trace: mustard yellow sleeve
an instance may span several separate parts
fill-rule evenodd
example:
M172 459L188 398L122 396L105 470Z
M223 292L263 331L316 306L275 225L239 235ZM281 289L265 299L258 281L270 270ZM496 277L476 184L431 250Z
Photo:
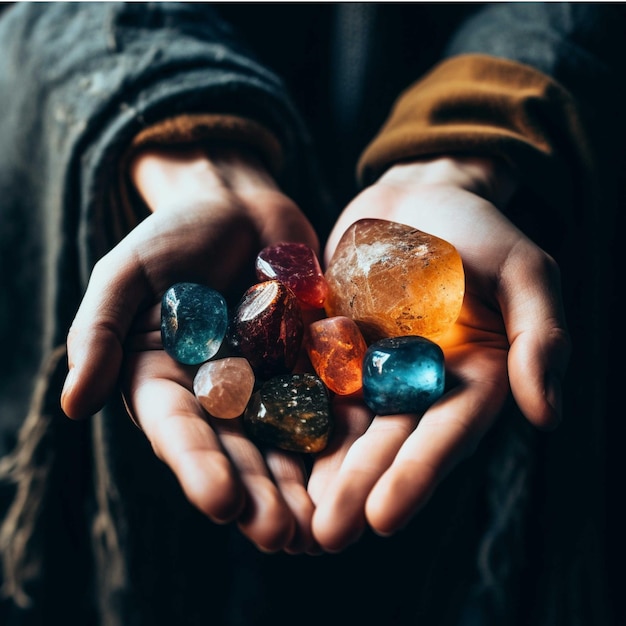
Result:
M359 161L357 172L362 185L370 184L394 163L421 157L448 154L465 154L500 157L512 163L521 173L523 181L549 202L562 201L564 189L570 189L571 163L585 153L585 141L575 104L569 93L553 80L533 68L516 62L478 54L456 56L442 62L423 78L404 91L397 100L388 118L377 135L364 151Z

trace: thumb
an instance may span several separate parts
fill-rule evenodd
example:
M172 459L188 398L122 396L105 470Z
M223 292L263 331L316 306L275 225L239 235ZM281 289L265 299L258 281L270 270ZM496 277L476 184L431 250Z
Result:
M67 344L69 371L61 396L61 405L67 416L73 419L82 419L98 411L115 389L123 358L123 343L136 313L149 293L149 289L140 272L131 270L129 266L120 268L111 261L111 257L105 257L94 266L85 295L77 312L68 335Z
M562 306L559 269L552 258L540 251L531 261L526 257L524 272L517 273L504 290L505 296L501 303L510 344L508 363L511 389L516 402L528 420L538 428L549 429L556 427L561 419L561 381L564 376L571 350L570 339Z

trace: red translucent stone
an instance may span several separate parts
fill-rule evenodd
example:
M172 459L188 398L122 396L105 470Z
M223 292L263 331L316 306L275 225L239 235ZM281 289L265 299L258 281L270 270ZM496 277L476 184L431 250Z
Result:
M261 379L267 379L276 375L290 373L293 369L298 357L302 342L304 328L300 306L296 297L289 287L277 280L269 280L252 286L244 294L233 315L228 337L229 344L235 353L248 359L256 376Z
M329 389L340 395L352 394L362 388L362 375L363 359L367 349L366 343L356 323L352 320L344 316L337 316L316 321L309 325L305 342L305 346L312 365L318 375Z
M301 243L281 243L264 248L258 255L255 264L257 278L262 281L274 279L281 281L292 290L303 307L314 308L322 308L328 292L328 286L315 252L308 245Z

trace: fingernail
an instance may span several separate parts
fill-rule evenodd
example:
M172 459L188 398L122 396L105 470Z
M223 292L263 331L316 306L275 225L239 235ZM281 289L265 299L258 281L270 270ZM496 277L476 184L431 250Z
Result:
M554 411L560 422L562 415L562 391L560 378L559 378L551 374L547 376L545 396L548 403Z
M75 371L72 367L69 371L67 375L62 389L61 396L61 404L63 404L66 396L71 390L74 383Z

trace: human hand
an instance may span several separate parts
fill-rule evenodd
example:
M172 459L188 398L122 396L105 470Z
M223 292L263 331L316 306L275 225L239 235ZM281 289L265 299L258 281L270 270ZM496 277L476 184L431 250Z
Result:
M559 270L554 261L523 234L495 206L504 207L516 186L514 175L503 164L485 159L443 158L396 165L347 205L329 238L324 260L328 263L343 232L354 222L363 218L385 219L408 224L453 243L463 258L467 287L460 318L448 334L437 342L444 350L449 391L423 415L374 416L358 397L337 397L334 406L336 429L330 445L315 462L308 488L316 507L313 519L313 534L323 549L338 552L357 540L367 525L384 536L401 529L426 502L446 475L464 458L471 454L496 419L510 391L526 418L537 427L550 430L560 421L560 382L569 359L570 344L561 302Z
M171 284L182 281L198 282L224 292L249 271L260 248L281 241L299 241L317 250L319 245L312 227L294 203L282 193L255 156L223 146L210 151L192 148L145 151L134 160L131 173L133 182L152 213L96 264L68 337L69 374L62 396L62 407L70 418L83 418L99 410L122 380L127 407L158 455L175 473L189 501L216 523L236 520L243 533L262 550L297 552L316 550L309 529L313 508L305 487L305 473L299 456L278 451L261 452L243 433L241 419L227 420L209 419L191 391L196 368L180 365L163 351L160 338L160 299Z

